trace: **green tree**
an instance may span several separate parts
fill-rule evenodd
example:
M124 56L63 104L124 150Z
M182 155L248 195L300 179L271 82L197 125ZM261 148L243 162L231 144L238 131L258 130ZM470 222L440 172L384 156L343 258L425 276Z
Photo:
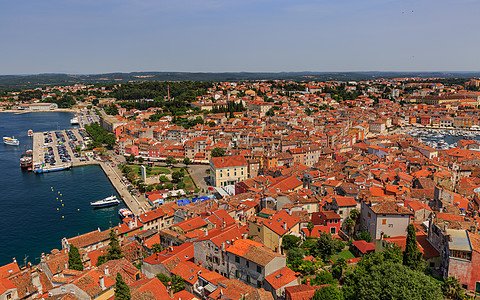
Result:
M322 232L319 237L317 241L316 254L325 261L325 260L330 258L331 256L337 252L342 250L345 246L343 242L333 238L329 233Z
M125 157L126 161L131 163L135 161L135 156L133 154L129 154L131 155Z
M273 108L270 108L266 113L265 115L270 117L275 115L275 112Z
M163 175L159 177L159 181L163 183L165 183L169 181L169 179L165 176Z
M367 242L372 242L373 240L369 232L365 230L360 232L359 232L357 236L357 240L363 240Z
M171 280L173 292L176 293L180 291L185 289L185 283L183 278L177 275L173 275L172 278L172 282Z
M422 252L418 248L416 237L415 227L411 224L409 224L407 229L408 231L405 250L403 254L403 264L415 270L421 270L423 267L423 263Z
M182 181L183 177L182 173L179 171L174 171L172 174L172 179L173 181L178 183L178 182Z
M173 183L168 183L164 185L165 189L172 190L174 189L174 187Z
M115 299L122 300L130 300L131 298L130 290L128 286L123 279L120 273L121 272L118 272L116 277L115 290L114 288Z
M171 282L171 278L166 275L162 273L160 273L156 275L157 278L167 287L168 287L168 283Z
M354 209L350 211L350 217L353 221L357 222L359 218L360 214L360 212L358 210Z
M353 285L354 295L350 295L351 299L367 300L401 299L438 300L443 299L443 295L441 291L440 285L435 282L429 277L421 272L413 270L403 265L389 262L373 265L368 272L361 272L356 274Z
M336 279L340 279L343 273L343 272L347 267L347 263L345 259L344 258L340 258L335 262L333 263L332 268L332 274Z
M337 287L332 285L328 285L328 286L323 287L315 292L313 297L312 300L342 300L344 299L343 292Z
M309 237L311 237L311 234L314 228L314 226L313 222L310 221L307 226L307 230L309 231Z
M316 285L331 284L335 282L335 280L333 277L331 272L324 270L323 271L319 271L316 276L312 281L312 285Z
M354 227L355 225L355 221L349 217L347 217L344 222L344 225L347 230L347 231L351 236Z
M119 244L118 238L114 230L112 229L111 228L109 235L110 233L110 237L109 248L106 256L108 260L112 260L119 259L124 257L122 253L122 251Z
M141 164L144 162L144 158L140 156L137 158L137 162Z
M155 253L159 253L163 251L163 250L162 246L158 243L156 243L152 245L152 252Z
M177 162L177 161L173 156L169 156L165 159L167 160L165 161L167 165L174 166Z
M186 186L186 184L182 181L178 183L176 187L178 188L176 189L184 189Z
M282 243L281 247L283 251L287 251L294 248L298 248L300 244L301 240L301 238L293 235L287 235L282 239Z
M445 297L452 300L461 300L465 299L465 294L462 288L461 287L458 279L454 277L449 277L447 278L446 278L442 286L442 290Z
M79 271L83 271L83 265L80 254L78 248L73 245L70 245L69 254L68 265L68 269L76 270Z
M211 151L211 157L221 157L225 156L225 150L222 148L217 147L215 148Z
M186 157L185 157L183 161L184 165L188 167L188 165L192 164L192 162L190 158Z

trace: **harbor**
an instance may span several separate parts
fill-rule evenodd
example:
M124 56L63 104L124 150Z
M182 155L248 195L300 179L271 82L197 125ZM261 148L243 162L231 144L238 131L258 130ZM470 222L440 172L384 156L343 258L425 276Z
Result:
M96 159L93 153L78 151L87 144L88 138L82 129L73 129L69 130L61 130L42 132L35 132L33 135L33 167L32 172L39 174L67 170L71 168L92 165L99 165L127 207L131 210L133 214L138 215L149 210L149 204L145 200L141 201L129 192L120 172L117 168L112 166L112 163L101 161Z

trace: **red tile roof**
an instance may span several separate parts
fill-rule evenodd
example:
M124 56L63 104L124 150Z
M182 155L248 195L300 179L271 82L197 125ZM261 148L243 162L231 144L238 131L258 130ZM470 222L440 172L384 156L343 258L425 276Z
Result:
M277 290L294 281L298 279L294 271L287 267L283 267L283 268L271 274L265 278L266 281L276 290Z

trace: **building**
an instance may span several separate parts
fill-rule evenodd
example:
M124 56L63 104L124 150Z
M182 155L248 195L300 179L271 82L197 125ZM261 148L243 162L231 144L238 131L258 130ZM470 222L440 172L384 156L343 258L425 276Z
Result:
M236 156L212 157L210 160L210 172L211 184L216 187L226 186L229 185L233 185L238 182L248 179L248 163L244 156Z
M385 234L389 236L407 236L407 228L410 223L410 219L413 214L410 210L391 201L385 201L383 202L369 205L362 201L361 220L362 227L368 231L373 238L378 240Z
M226 255L228 263L228 277L236 279L256 288L261 288L266 277L283 268L286 266L286 257L269 249L263 245L252 240L246 239L240 239L235 241L231 246L226 249Z

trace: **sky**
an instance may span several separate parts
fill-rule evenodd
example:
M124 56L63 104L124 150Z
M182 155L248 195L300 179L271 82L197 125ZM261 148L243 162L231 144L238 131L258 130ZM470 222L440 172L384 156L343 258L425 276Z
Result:
M301 0L83 0L16 0L2 1L0 12L0 75L51 73L87 74L148 71L171 72L299 72L303 71L326 72L369 71L480 71L480 41L478 37L480 4L477 0Z

